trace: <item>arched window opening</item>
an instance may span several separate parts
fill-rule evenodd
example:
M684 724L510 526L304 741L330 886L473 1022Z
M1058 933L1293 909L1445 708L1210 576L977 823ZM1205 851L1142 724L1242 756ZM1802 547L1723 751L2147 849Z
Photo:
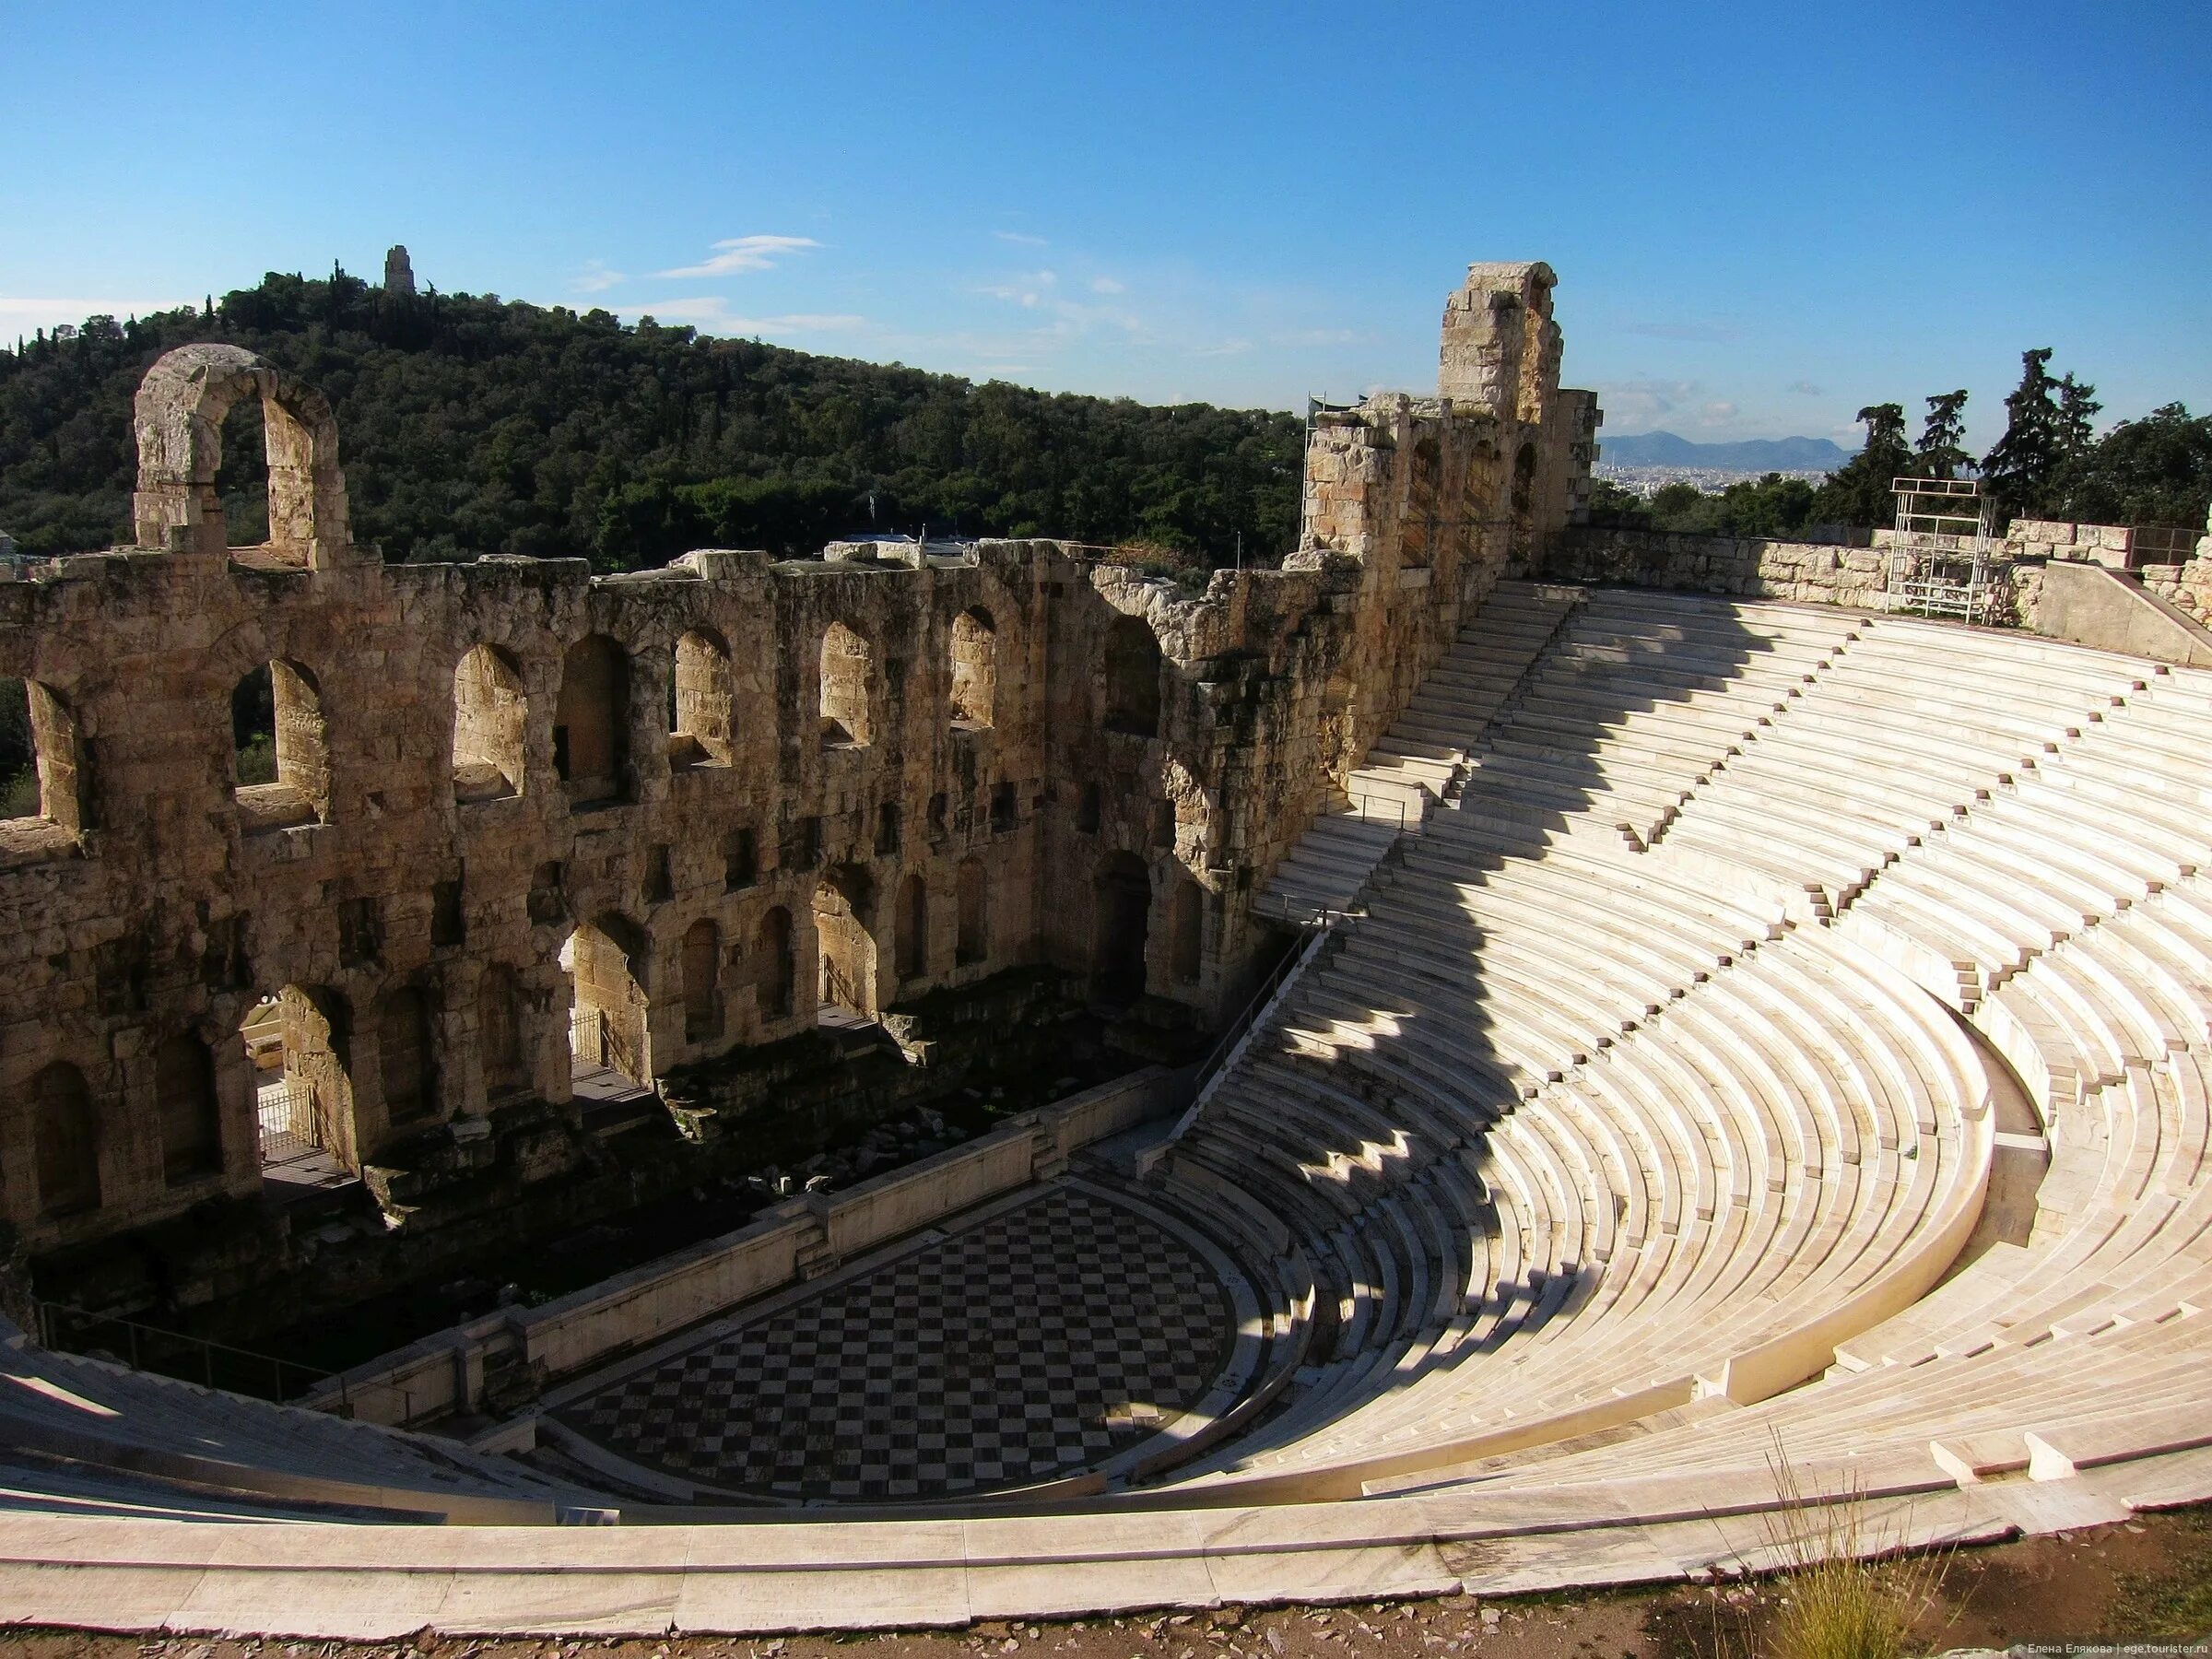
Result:
M220 1115L213 1061L206 1043L191 1033L178 1033L162 1043L155 1054L155 1081L158 1114L161 1128L164 1174L167 1184L173 1187L220 1172L222 1166Z
M610 912L577 927L560 956L572 977L571 1037L573 1083L579 1098L608 1098L651 1083L646 1017L650 945L643 931L623 915Z
M456 801L477 801L522 794L528 705L519 667L509 654L494 645L477 644L464 656L455 670L453 772Z
M478 1022L480 1056L487 1098L491 1101L529 1089L532 1081L528 1048L525 1042L520 990L516 973L504 964L493 964L483 972L478 988Z
M1141 618L1119 616L1108 629L1103 656L1105 724L1108 730L1147 737L1158 735L1160 703L1161 653L1152 629Z
M579 806L627 798L629 787L629 658L620 646L605 635L592 635L576 642L564 655L562 680L555 712L554 771L566 785L571 801Z
M319 684L312 672L296 663L276 660L250 671L238 681L231 694L232 782L242 828L249 833L329 819L330 779L327 731Z
M951 634L951 717L956 724L982 728L993 725L996 683L996 628L989 612L979 606L964 610L953 619Z
M838 1011L841 1010L845 1019L873 1020L877 1013L876 942L870 926L873 912L873 884L865 869L843 864L826 871L816 886L813 906L818 954L818 1006L829 1022L839 1023Z
M1171 918L1171 973L1178 982L1194 983L1201 975L1204 891L1197 882L1186 877L1176 883Z
M1077 832L1096 835L1100 828L1102 814L1102 794L1100 786L1094 782L1084 785L1078 799L1075 826Z
M219 428L219 459L215 477L215 490L220 506L226 545L231 547L259 547L271 542L270 475L267 426L263 400L254 396L240 396L226 410Z
M819 664L821 736L826 746L865 746L871 741L870 700L871 650L866 641L842 623L831 622L823 638Z
M961 860L958 874L958 918L956 960L959 965L971 965L985 961L989 956L989 911L985 871L981 860L972 856Z
M413 987L401 987L385 996L379 1016L379 1057L387 1120L394 1125L411 1124L434 1116L439 1109L429 1003L423 992Z
M1511 519L1512 550L1516 556L1524 558L1533 551L1534 524L1534 488L1537 459L1535 444L1531 440L1521 446L1514 462L1511 489Z
M724 1026L719 982L720 959L722 947L720 930L713 921L702 918L692 924L683 936L681 954L682 985L687 1041L696 1042L720 1037Z
M1406 505L1400 527L1400 562L1407 566L1422 566L1430 563L1440 523L1439 500L1441 471L1441 447L1434 437L1424 437L1413 445L1410 456Z
M756 935L753 975L759 1018L764 1020L786 1018L792 1014L796 979L792 919L789 911L781 906L771 909L762 918Z
M265 1178L291 1186L327 1186L344 1178L346 1164L354 1157L351 1082L347 1068L349 1022L344 1000L331 993L287 985L275 995L264 997L247 1012L239 1030L253 1079L260 1158Z
M39 1213L44 1218L57 1218L97 1209L100 1203L98 1125L85 1078L76 1066L57 1062L43 1068L32 1080L36 1179Z
M910 873L900 886L898 912L897 961L900 980L910 981L925 977L928 971L928 887L921 873Z
M1126 852L1116 852L1100 860L1093 883L1094 914L1092 965L1093 994L1102 1002L1119 1007L1135 1002L1144 994L1147 977L1146 955L1151 894L1150 878L1142 860Z
M81 747L75 720L59 697L41 683L0 678L0 852L57 830L72 839L85 827L82 794Z
M717 632L703 629L687 631L677 642L672 669L670 721L672 767L729 766L732 760L735 728L734 686L729 648Z

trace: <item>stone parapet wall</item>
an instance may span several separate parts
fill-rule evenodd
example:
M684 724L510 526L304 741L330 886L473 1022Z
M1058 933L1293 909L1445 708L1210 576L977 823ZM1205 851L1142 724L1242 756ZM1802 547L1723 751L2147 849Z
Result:
M1547 580L1639 586L1870 609L1881 608L1888 582L1892 532L1877 530L1867 547L1753 537L1733 537L1574 524L1552 543L1539 571ZM2000 552L1993 561L1991 622L2031 627L2042 560L2006 558Z

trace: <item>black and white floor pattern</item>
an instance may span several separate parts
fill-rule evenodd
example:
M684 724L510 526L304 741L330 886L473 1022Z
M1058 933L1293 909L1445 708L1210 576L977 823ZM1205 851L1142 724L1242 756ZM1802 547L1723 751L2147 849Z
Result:
M1203 1396L1223 1369L1236 1332L1230 1295L1202 1256L1145 1218L1083 1188L1054 1184L1026 1203L714 1337L618 1381L559 1412L571 1427L618 1454L698 1481L782 1499L893 1500L980 1491L1078 1472L1144 1439Z

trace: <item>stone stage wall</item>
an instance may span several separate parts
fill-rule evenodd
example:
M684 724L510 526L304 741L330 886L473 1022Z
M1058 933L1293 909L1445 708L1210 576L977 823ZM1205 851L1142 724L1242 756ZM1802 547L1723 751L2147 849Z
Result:
M1309 446L1303 544L1278 569L1217 572L1200 597L1051 542L989 542L952 551L834 546L815 560L704 549L659 571L595 578L580 560L388 566L350 539L335 422L322 396L235 347L186 347L154 365L138 397L135 546L57 560L0 588L0 674L27 681L39 754L40 813L0 825L0 1210L35 1253L259 1191L258 1083L240 1027L271 997L303 1129L349 1169L406 1169L523 1103L571 1101L572 1043L636 1082L813 1029L825 999L866 1016L1023 964L1089 972L1102 1000L1218 1021L1239 1004L1262 946L1249 900L1504 569L1535 560L1585 492L1597 412L1588 394L1560 393L1547 267L1477 265L1449 302L1440 399L1380 398L1326 418ZM262 402L268 438L270 541L229 547L215 487L223 415L242 397ZM276 735L273 781L238 777L232 701L265 671Z

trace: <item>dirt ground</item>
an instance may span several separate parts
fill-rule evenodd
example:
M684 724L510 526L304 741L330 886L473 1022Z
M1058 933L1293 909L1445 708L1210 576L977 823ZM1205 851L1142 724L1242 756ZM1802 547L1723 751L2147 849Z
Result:
M754 1639L478 1641L423 1632L410 1642L367 1645L181 1638L150 1641L68 1630L22 1630L0 1635L0 1657L28 1659L1744 1659L1768 1651L1768 1626L1786 1582L1771 1582L1491 1600L1463 1596L1406 1602L1253 1609L1041 1623L983 1623L957 1631ZM1980 1648L2124 1648L2212 1654L2212 1507L2145 1516L2126 1524L1957 1552L1939 1563L1932 1603L1918 1630L1918 1653Z

